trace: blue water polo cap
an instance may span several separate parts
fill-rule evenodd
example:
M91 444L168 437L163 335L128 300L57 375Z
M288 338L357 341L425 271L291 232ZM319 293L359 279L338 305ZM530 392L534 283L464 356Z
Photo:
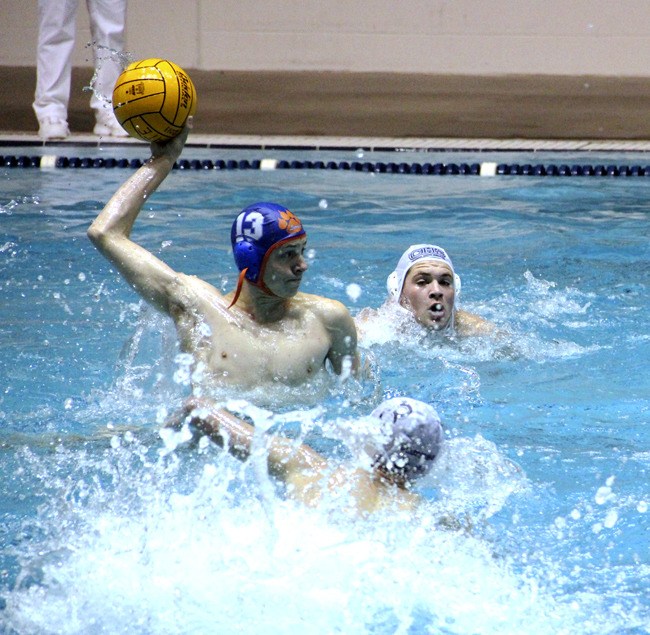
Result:
M274 203L260 202L249 206L242 210L233 223L231 231L231 241L235 263L240 271L246 270L245 278L256 285L262 283L264 268L272 251L282 244L306 235L301 222L293 213L284 207Z

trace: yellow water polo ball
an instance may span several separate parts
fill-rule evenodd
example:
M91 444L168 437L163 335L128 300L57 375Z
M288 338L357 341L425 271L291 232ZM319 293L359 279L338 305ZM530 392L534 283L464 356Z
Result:
M196 90L190 77L183 69L169 60L154 58L150 58L132 63L125 68L116 81L112 97L113 110L118 121L130 136L147 142L167 140L179 135L189 116L193 116L196 110L197 100Z

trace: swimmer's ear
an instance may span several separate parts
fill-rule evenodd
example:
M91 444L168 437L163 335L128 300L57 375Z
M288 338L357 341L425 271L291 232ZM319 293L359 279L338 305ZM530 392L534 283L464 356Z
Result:
M462 286L460 277L458 274L454 274L454 282L455 298L455 302L457 302L460 296Z
M397 300L398 291L397 286L398 288L398 275L396 271L394 271L388 276L386 284L389 296L394 299Z

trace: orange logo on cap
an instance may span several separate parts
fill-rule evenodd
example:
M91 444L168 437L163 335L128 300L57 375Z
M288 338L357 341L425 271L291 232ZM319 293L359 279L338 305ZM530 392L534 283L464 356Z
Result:
M280 212L280 218L278 221L278 225L280 229L287 231L287 233L292 234L299 232L302 228L301 222L293 213L288 210Z

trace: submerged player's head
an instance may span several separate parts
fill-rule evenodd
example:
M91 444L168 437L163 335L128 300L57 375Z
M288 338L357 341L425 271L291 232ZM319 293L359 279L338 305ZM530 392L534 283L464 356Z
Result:
M244 278L270 295L276 295L289 297L297 292L301 276L306 267L302 254L306 240L306 234L299 219L291 212L284 207L273 203L261 202L249 206L242 210L233 223L231 231L231 241L235 262L240 272L240 286ZM286 273L282 274L282 266L275 267L277 261L286 260Z
M412 312L416 320L424 326L439 330L453 328L456 305L460 291L460 279L455 273L452 261L445 250L435 245L425 244L416 244L409 247L400 258L395 269L386 280L389 297Z
M373 461L373 468L402 486L406 485L428 473L440 451L443 441L443 432L440 418L433 407L421 401L404 397L387 399L369 415L380 423L380 434L374 436L373 440L367 443L364 449Z

